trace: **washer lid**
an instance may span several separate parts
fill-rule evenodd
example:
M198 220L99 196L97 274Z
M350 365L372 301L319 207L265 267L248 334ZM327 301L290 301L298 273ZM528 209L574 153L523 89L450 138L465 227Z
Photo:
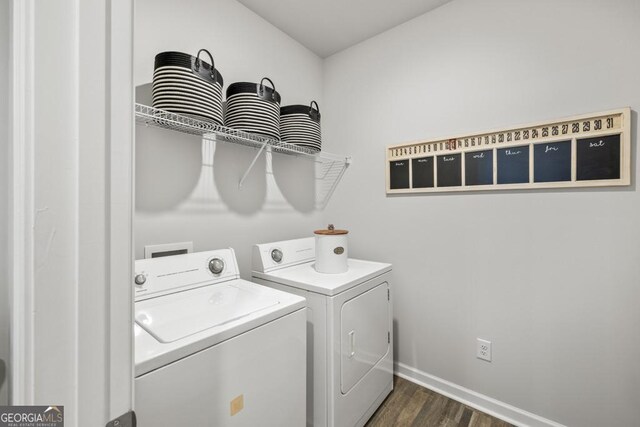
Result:
M270 323L305 308L305 299L300 296L263 286L241 279L237 279L136 302L135 307L136 318L142 314L146 314L147 318L141 318L134 323L135 351L135 375L138 377L205 349ZM205 304L219 289L222 297L227 297L227 304L213 305ZM186 321L188 325L178 325L178 329L174 329L169 325L167 315L177 322ZM238 296L233 302L241 302L232 309L229 299L234 293ZM172 339L179 336L184 337L171 342L162 342L158 338L161 334L163 339ZM201 296L200 305L193 304L196 295ZM216 314L222 310L226 311L228 318ZM256 300L262 302L263 309L258 309L261 305L255 304ZM251 299L250 304L242 304L245 299ZM150 312L154 323L148 323ZM174 309L180 309L179 313L170 311ZM267 306L276 300L278 304ZM198 326L198 320L206 323ZM242 317L240 313L250 313ZM145 319L148 324L142 324ZM188 306L188 311L183 310Z
M368 280L391 270L392 266L391 264L359 260L350 258L348 261L348 271L344 273L332 274L320 273L315 270L315 262L306 262L306 263L271 271L267 273L256 271L252 272L253 277L259 278L270 281L321 294L331 296L336 295Z
M163 343L169 343L211 328L229 323L270 307L280 304L279 298L275 295L264 294L247 287L242 287L233 282L227 282L168 295L135 303L135 320L137 324L159 341Z

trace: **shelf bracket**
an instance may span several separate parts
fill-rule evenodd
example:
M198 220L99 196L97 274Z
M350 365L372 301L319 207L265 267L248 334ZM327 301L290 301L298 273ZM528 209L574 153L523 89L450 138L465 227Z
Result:
M319 204L315 205L321 209L324 209L328 203L329 200L332 196L336 188L343 176L347 168L351 165L352 161L351 157L346 157L342 167L338 175L335 179L326 195L322 201ZM328 170L325 174L325 178L328 173ZM329 169L334 165L332 164Z
M265 140L252 161L248 167L248 168L242 177L239 183L240 190L243 186L243 184L249 174L253 168L257 160L264 150L267 144L268 144L268 140Z

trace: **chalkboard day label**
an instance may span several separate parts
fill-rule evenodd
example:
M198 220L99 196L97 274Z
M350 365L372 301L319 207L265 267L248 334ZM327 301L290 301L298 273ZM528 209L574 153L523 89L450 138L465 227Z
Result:
M613 135L609 136L583 139L577 140L577 175L576 177L578 181L587 180L607 180L620 178L620 135Z
M425 157L412 159L412 188L430 188L434 187L434 159L432 155L431 157Z
M465 185L489 185L493 184L493 150L486 150L482 151L470 152L465 153Z
M497 152L497 180L498 184L529 183L529 145L526 146L520 146L498 149Z
M446 187L461 186L462 184L461 154L449 154L437 156L437 187Z
M409 189L409 162L408 158L403 160L397 160L389 162L390 172L390 189Z
M549 143L539 144L534 147L534 182L548 182L571 181L571 140Z

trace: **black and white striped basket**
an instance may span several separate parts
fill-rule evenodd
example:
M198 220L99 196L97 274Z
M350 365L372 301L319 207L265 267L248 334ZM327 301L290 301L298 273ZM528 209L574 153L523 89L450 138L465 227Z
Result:
M282 141L306 148L317 152L321 150L321 134L320 119L321 117L318 105L316 101L312 101L309 106L303 105L293 105L281 107L280 112L280 130ZM313 108L315 103L315 109Z
M280 94L276 91L273 82L266 77L261 80L260 84L243 82L234 83L229 86L226 93L225 126L244 131L262 135L278 140L280 139ZM267 86L263 84L266 79L272 87Z
M223 121L222 94L223 78L215 67L212 55L205 49L200 49L196 57L182 52L164 52L156 54L152 88L153 107L222 125ZM211 64L201 60L200 56L202 52L206 53L211 60Z

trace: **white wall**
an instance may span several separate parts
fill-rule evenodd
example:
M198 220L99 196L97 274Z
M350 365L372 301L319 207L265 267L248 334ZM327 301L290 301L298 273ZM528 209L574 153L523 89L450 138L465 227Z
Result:
M0 64L0 133L0 184L0 235L0 405L8 405L8 388L7 371L9 356L9 307L8 303L9 295L9 274L7 262L9 246L8 239L8 183L10 171L9 154L9 104L9 62L10 20L10 3L3 0L0 4L0 58L5 58Z
M185 241L194 241L194 250L199 251L231 246L236 250L243 276L249 275L251 245L256 243L311 235L312 231L323 223L319 214L313 207L313 180L300 182L296 170L301 170L300 162L283 155L274 155L273 174L268 174L268 163L261 157L242 190L238 190L238 182L256 151L239 146L220 143L214 149L214 144L202 144L199 138L186 136L167 131L136 126L136 193L135 246L136 258L142 258L144 245ZM234 0L192 0L177 2L170 0L136 0L134 76L138 101L151 105L148 85L152 80L154 56L161 51L174 50L195 54L200 48L209 49L224 79L224 92L231 83L238 81L258 82L264 75L271 78L282 97L282 105L307 104L314 98L322 106L322 60Z
M595 0L573 1L457 0L325 60L323 128L327 149L344 148L355 160L325 213L350 231L350 251L355 256L394 263L396 358L403 364L563 424L574 426L637 425L640 414L640 366L638 261L640 257L640 195L637 191L637 112L640 102L639 2ZM632 107L633 186L620 189L498 192L385 197L385 146L407 141L436 138L623 107ZM493 363L486 363L475 358L476 336L493 341Z

